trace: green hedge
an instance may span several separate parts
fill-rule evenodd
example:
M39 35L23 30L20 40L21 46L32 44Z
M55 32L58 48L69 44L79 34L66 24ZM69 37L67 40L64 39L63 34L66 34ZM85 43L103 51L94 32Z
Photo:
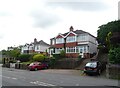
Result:
M20 62L25 62L30 61L33 55L27 54L22 54L18 56L18 60L22 61Z

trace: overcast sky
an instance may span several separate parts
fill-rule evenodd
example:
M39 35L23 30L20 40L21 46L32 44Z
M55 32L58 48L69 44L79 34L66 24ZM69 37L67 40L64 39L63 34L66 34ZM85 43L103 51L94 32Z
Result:
M25 43L29 43L33 42L34 38L37 38L38 41L43 40L48 43L50 43L50 38L52 38L56 36L60 33L63 33L68 32L71 25L74 27L74 30L78 29L79 30L83 30L90 33L95 36L97 36L97 31L99 26L103 24L105 24L111 21L117 20L118 18L118 1L120 0L0 0L0 50L5 49L7 49L7 47L14 46L24 45Z

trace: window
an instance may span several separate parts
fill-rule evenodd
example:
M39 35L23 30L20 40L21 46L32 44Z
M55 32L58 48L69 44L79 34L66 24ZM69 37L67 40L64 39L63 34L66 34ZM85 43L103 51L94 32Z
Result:
M87 36L85 34L81 34L78 38L79 41L87 41Z
M56 40L56 44L63 43L64 43L64 38L57 38Z
M76 40L76 36L69 36L71 37L67 37L66 42L75 42Z
M76 47L66 47L66 53L76 53L77 49Z
M39 50L39 46L37 46L37 50Z
M55 53L61 53L59 52L63 50L63 48L56 48L55 51Z

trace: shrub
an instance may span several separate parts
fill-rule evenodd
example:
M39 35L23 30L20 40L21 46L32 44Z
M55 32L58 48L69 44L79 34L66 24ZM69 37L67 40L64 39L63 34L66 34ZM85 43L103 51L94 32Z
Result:
M18 60L22 61L20 62L25 62L30 61L31 54L30 56L30 54L22 54L18 56Z
M66 53L65 54L65 50L61 50L63 51L60 51L60 57L63 58L64 58Z
M116 48L110 49L108 56L109 56L110 63L117 64L119 64L120 62L120 47Z
M60 59L61 58L60 54L53 54L53 57L56 59Z
M42 54L38 54L33 56L33 61L43 61L45 58L46 57Z

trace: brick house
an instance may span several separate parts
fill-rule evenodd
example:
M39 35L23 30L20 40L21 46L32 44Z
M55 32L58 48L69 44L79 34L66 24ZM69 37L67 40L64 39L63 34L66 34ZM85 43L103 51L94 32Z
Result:
M41 41L37 41L36 37L34 40L35 41L29 44L27 42L23 47L22 45L21 53L23 54L27 54L38 53L42 53L46 52L46 51L50 46L50 45L46 43L42 40Z
M90 54L96 53L97 51L97 42L96 37L95 37L89 33L82 30L75 30L74 32L74 28L71 26L69 30L69 32L62 34L61 33L59 34L55 37L50 39L50 43L51 47L49 49L50 56L52 54L59 54L61 50L65 50L66 54L66 58L67 57L70 58L68 57L77 58L80 54L82 57L83 58L90 58Z

